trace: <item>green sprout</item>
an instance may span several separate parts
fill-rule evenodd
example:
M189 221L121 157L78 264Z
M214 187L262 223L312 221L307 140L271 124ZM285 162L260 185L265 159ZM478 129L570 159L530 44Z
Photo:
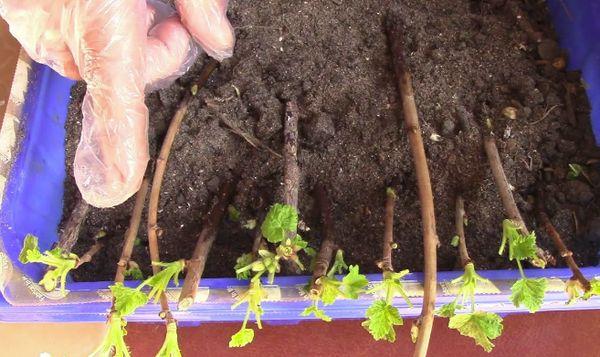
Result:
M263 313L261 305L262 301L267 297L267 292L263 287L260 278L264 271L257 274L251 279L248 290L242 294L237 302L232 306L232 310L244 303L247 303L247 308L243 324L240 330L232 336L229 343L229 347L242 347L252 342L254 338L254 330L246 327L251 314L253 312L259 329L262 329L261 317Z
M321 310L318 305L320 301L326 306L334 303L339 298L357 299L359 295L367 285L368 281L365 275L359 273L359 267L355 265L348 267L343 258L343 250L338 250L336 254L335 260L330 269L325 276L319 277L314 284L320 288L309 292L312 304L301 313L301 316L308 316L312 315L326 322L330 322L332 319ZM343 274L346 270L349 273L340 280L336 278L335 274Z
M600 296L600 280L595 278L589 281L589 289L586 290L580 281L574 278L570 278L566 283L566 291L569 297L567 303L568 305L573 303L577 300L588 300L594 296Z
M389 342L394 342L396 338L396 334L394 326L403 324L403 320L397 308L393 306L393 298L400 295L407 303L409 307L413 307L409 299L402 282L402 278L408 274L409 270L404 270L399 272L387 271L383 271L383 281L367 291L368 294L381 294L385 297L375 300L367 310L366 315L367 319L361 325L369 331L375 340L385 340Z
M569 170L567 174L567 179L572 180L574 180L578 178L583 172L583 168L581 165L572 163L568 165L569 169Z
M259 249L256 255L248 253L244 254L237 259L234 269L238 279L243 280L250 279L249 288L232 307L233 310L244 303L248 304L244 321L240 330L232 336L229 343L229 347L242 347L252 342L254 338L254 330L246 327L252 312L255 316L258 328L262 330L261 318L263 311L261 307L261 302L267 296L266 291L263 287L260 278L266 274L269 285L273 283L275 276L281 269L281 260L291 260L303 271L304 267L298 256L299 251L311 252L307 242L303 240L301 236L295 233L299 222L297 210L291 205L276 204L271 207L260 228L262 236L270 243L277 245L274 252L268 249Z
M185 260L180 260L170 263L156 262L152 262L152 265L156 266L163 267L161 271L145 280L140 285L137 289L141 289L145 286L150 286L151 290L148 294L148 299L154 298L154 303L158 302L159 298L166 290L169 283L172 279L176 287L179 285L179 276L185 267Z
M135 262L131 260L128 264L128 269L124 271L124 276L125 278L129 278L129 280L143 280L144 278L143 273L138 264Z
M90 356L104 356L108 357L112 356L117 357L129 357L130 355L128 348L123 337L127 334L125 328L127 322L118 315L120 314L112 314L109 319L107 332L101 344Z
M231 222L239 222L240 220L241 214L239 210L234 206L232 205L230 205L227 207L228 217Z
M23 247L19 255L19 261L24 264L33 263L41 263L53 268L47 271L39 283L47 291L53 291L60 283L60 291L62 295L66 295L66 280L68 273L76 267L79 260L78 255L63 252L61 248L57 247L49 251L40 252L38 245L38 238L28 233L24 240Z
M524 260L534 260L538 259L536 252L538 248L536 244L536 236L534 231L527 235L521 233L521 228L511 220L503 220L503 236L499 254L503 254L508 243L509 261L515 260L519 270L521 278L514 283L511 289L512 293L510 298L515 307L525 306L531 313L538 311L543 303L543 302L548 285L547 278L541 278L535 279L526 277L521 262Z
M181 357L182 355L178 344L177 325L175 322L172 322L167 324L167 330L165 340L161 348L155 357Z
M473 338L478 346L479 344L486 352L490 352L495 345L490 341L495 339L501 335L503 330L502 319L499 315L490 312L476 311L475 296L476 287L480 283L489 283L489 280L484 278L477 274L473 263L467 263L464 268L464 274L457 278L451 281L451 285L458 286L459 290L457 295L453 302L444 305L435 313L439 316L449 318L449 328L458 330L461 335ZM456 310L466 309L469 302L471 306L471 312L463 314L456 314Z

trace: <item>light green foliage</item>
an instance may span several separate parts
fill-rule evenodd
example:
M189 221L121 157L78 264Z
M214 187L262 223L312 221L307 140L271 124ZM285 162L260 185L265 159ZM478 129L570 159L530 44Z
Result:
M331 322L332 318L326 314L323 310L318 307L318 300L313 300L313 303L308 307L301 313L301 316L308 317L306 316L314 315L315 317L320 319L325 322Z
M142 269L136 264L136 266L132 266L130 265L129 269L125 270L123 274L127 280L143 280L144 278L144 273L142 273Z
M178 344L177 325L175 322L167 324L167 330L164 343L159 351L155 357L181 357L182 355Z
M229 205L227 208L229 220L233 222L239 222L240 220L241 214L239 210L234 206L233 205Z
M460 288L458 296L461 296L462 298L461 304L464 305L466 301L470 301L474 305L474 297L476 288L478 283L489 283L490 281L482 277L476 273L475 268L473 263L469 263L465 265L464 274L457 278L452 280L451 284L460 286Z
M600 296L600 280L595 278L590 281L591 288L583 294L583 299L586 300L592 297L593 296Z
M540 309L544 298L548 283L546 278L528 279L523 270L521 261L526 260L535 261L539 261L536 253L537 249L535 232L526 235L521 233L521 228L510 220L503 220L503 236L501 246L499 252L502 256L507 244L508 245L509 259L516 261L521 277L511 288L512 293L510 299L516 307L524 306L532 313Z
M230 340L229 345L230 348L235 347L243 347L252 342L254 338L254 329L243 328L242 329L233 335L232 335Z
M460 237L456 235L456 236L453 237L451 241L451 246L455 247L459 247L458 246L460 242Z
M491 341L501 335L503 330L502 318L496 314L488 312L474 312L472 313L452 316L449 321L449 328L456 329L463 335L473 338L477 344L481 346L487 352L491 352L494 346L494 345Z
M90 356L115 357L129 357L130 355L129 351L124 339L126 333L125 329L126 323L118 314L112 314L108 322L108 327L107 332L101 344Z
M279 204L275 204L270 209L261 227L262 235L271 243L278 243L287 238L287 234L296 230L298 223L298 214L295 209L295 208L289 205Z
M567 174L567 179L571 180L575 180L577 178L581 175L583 171L583 167L581 165L572 163L568 165L569 167L569 171Z
M154 298L154 303L158 302L159 298L166 289L170 280L172 280L177 287L179 284L179 275L185 267L185 260L179 260L171 263L156 262L152 262L153 265L163 267L161 271L145 280L138 288L139 289L145 286L150 286L151 289L148 295L148 299Z
M494 346L491 341L501 335L503 329L502 322L502 318L493 313L477 311L475 309L475 292L478 284L490 281L477 274L473 263L468 263L465 266L463 275L458 278L451 281L451 284L459 287L458 293L453 302L444 305L435 312L439 316L449 318L449 328L456 329L463 335L473 338L477 344L483 347L486 352L490 352ZM471 309L469 313L456 315L456 310L461 310L466 308L465 303L470 303Z
M251 276L251 269L244 270L245 267L250 266L253 262L253 255L250 253L245 253L236 259L236 264L234 267L236 274L236 278L240 280L248 280Z
M312 305L306 308L301 314L301 316L309 316L312 314L316 317L326 322L330 322L331 318L322 310L317 306L320 300L325 306L333 304L338 298L343 297L351 299L357 299L359 295L367 285L368 281L364 275L359 273L359 267L355 265L348 267L344 260L343 250L337 250L334 261L326 275L318 278L314 284L317 288L309 292L312 300ZM334 275L338 274L342 274L347 271L349 272L340 280Z
M540 309L544 299L547 286L547 281L545 278L531 279L523 277L513 284L511 288L512 293L510 299L516 307L524 306L532 313L533 313Z
M255 316L257 325L259 329L262 329L261 317L263 313L261 305L263 299L267 298L267 292L263 287L260 278L261 272L252 278L248 290L241 295L236 303L231 307L234 309L245 303L247 304L247 308L245 318L241 329L230 338L229 347L242 347L252 342L254 337L254 331L247 328L247 324L252 312Z
M366 311L366 319L362 324L362 326L369 331L375 340L385 340L389 342L394 342L396 338L394 326L403 324L403 319L399 314L398 309L393 306L384 300L376 300Z
M137 289L126 287L121 283L119 282L109 287L114 297L114 309L122 318L132 314L138 308L144 305L148 302L148 296L139 289Z
M394 326L403 324L403 320L399 314L398 309L392 305L394 296L402 296L411 308L412 304L410 301L402 283L402 278L410 272L407 269L400 272L395 272L385 271L383 274L383 281L367 291L370 294L383 293L386 298L375 300L367 310L366 314L367 320L362 323L362 326L369 331L375 340L379 340L383 339L394 343L396 336Z
M19 261L24 264L31 263L41 263L53 268L47 271L44 276L38 283L43 286L46 291L52 291L60 284L60 290L63 295L66 294L66 280L68 273L76 267L79 257L71 253L65 255L59 247L55 248L49 251L40 252L38 245L38 238L28 233L24 240L23 247L19 255Z

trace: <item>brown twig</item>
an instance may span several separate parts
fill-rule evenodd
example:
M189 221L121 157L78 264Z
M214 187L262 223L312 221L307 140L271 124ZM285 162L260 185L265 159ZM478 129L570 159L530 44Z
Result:
M525 235L530 234L517 206L509 184L505 174L499 154L495 139L492 135L489 135L484 138L484 147L496 186L502 202L505 212L510 220L512 220L520 229ZM548 254L538 247L537 252L538 259L531 259L530 261L533 265L541 267L546 266Z
M391 188L387 188L386 193L385 213L384 224L384 234L382 248L382 259L377 265L384 271L393 272L392 255L393 247L394 249L393 232L394 210L397 197L395 191Z
M471 263L471 259L468 253L466 242L466 237L464 227L465 210L464 205L464 199L460 195L456 198L455 217L455 221L456 233L459 238L459 253L461 261L461 265L463 268L469 263Z
M59 237L57 246L62 249L63 252L70 253L72 249L77 242L80 230L89 210L90 205L81 198L80 198L71 213Z
M319 296L323 288L323 287L320 283L320 278L327 275L327 271L331 262L335 248L333 233L334 233L332 214L331 202L326 190L322 185L317 185L315 188L316 197L320 208L321 214L322 236L323 238L320 249L315 259L312 278L309 290L312 296Z
M91 262L92 258L104 247L104 243L103 243L98 239L96 239L94 243L87 252L80 256L78 260L74 269L78 269L83 264Z
M232 122L225 118L220 118L220 121L233 133L241 137L253 147L256 148L260 148L267 151L273 155L278 158L282 158L282 155L278 153L272 149L267 145L253 135L243 130L236 125Z
M218 226L224 215L233 191L233 186L232 181L227 180L221 187L213 205L204 218L202 229L197 238L197 244L190 260L186 261L186 266L187 272L178 302L178 310L183 311L188 309L194 303L199 283L202 276L208 255L217 235Z
M298 203L299 178L300 174L297 160L298 146L298 128L299 110L296 102L294 101L287 102L284 121L284 169L283 202L297 209Z
M156 162L149 203L148 216L148 237L150 256L152 262L160 262L160 257L158 243L158 237L161 233L157 223L158 219L158 208L161 188L168 159L173 142L190 105L194 96L190 88L186 93L170 123L169 127ZM217 61L211 59L203 68L198 80L191 88L199 89L204 85L212 73L218 65ZM160 316L165 320L166 324L174 323L175 321L170 311L166 295L163 292L160 297L161 308L162 310ZM153 274L160 272L160 266L152 265Z
M403 37L402 26L398 18L389 18L387 29L391 46L399 90L402 100L405 126L405 130L408 135L416 174L421 210L424 250L424 291L423 304L420 319L420 325L415 349L414 356L426 356L434 320L434 316L436 292L437 239L433 197L428 166L422 138L412 84L411 77L405 65L403 50Z
M125 234L120 258L117 264L117 269L114 281L123 283L125 280L125 272L128 266L138 233L141 222L142 214L146 199L149 185L149 181L146 177L142 182L141 186L136 196L134 206L130 220L129 226Z
M588 279L583 274L579 268L573 257L573 253L567 247L564 243L560 235L552 223L544 209L544 205L543 192L538 188L536 203L537 214L539 222L542 225L546 232L551 238L560 255L563 259L570 269L573 275L572 279L577 279L585 291L591 290L591 285Z

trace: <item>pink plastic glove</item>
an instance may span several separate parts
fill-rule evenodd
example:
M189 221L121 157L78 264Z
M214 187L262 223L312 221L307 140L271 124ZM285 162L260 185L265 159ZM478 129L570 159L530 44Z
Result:
M234 32L226 16L227 0L181 0L175 1L182 19L167 5L155 1L147 4L145 0L0 0L0 15L9 23L11 32L34 60L48 65L63 75L75 79L84 79L87 83L87 92L82 106L83 117L81 139L75 156L74 171L75 179L84 199L95 207L112 207L125 201L139 189L149 159L147 131L148 125L148 110L144 103L145 89L155 88L184 73L194 61L197 51L189 33L211 57L221 60L232 55L234 44Z

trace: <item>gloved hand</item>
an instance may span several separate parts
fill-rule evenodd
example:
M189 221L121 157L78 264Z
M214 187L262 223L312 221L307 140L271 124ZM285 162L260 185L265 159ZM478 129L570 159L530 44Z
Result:
M148 125L148 110L144 102L146 88L154 88L184 73L195 60L197 52L192 36L211 57L221 60L232 55L235 40L233 30L226 16L228 0L175 0L180 17L169 6L157 1L133 0L0 0L0 15L8 22L11 32L34 61L46 64L64 76L87 81L87 90L82 107L83 117L81 138L75 155L74 171L75 179L84 199L95 207L110 207L122 203L139 189L149 159L147 131Z

